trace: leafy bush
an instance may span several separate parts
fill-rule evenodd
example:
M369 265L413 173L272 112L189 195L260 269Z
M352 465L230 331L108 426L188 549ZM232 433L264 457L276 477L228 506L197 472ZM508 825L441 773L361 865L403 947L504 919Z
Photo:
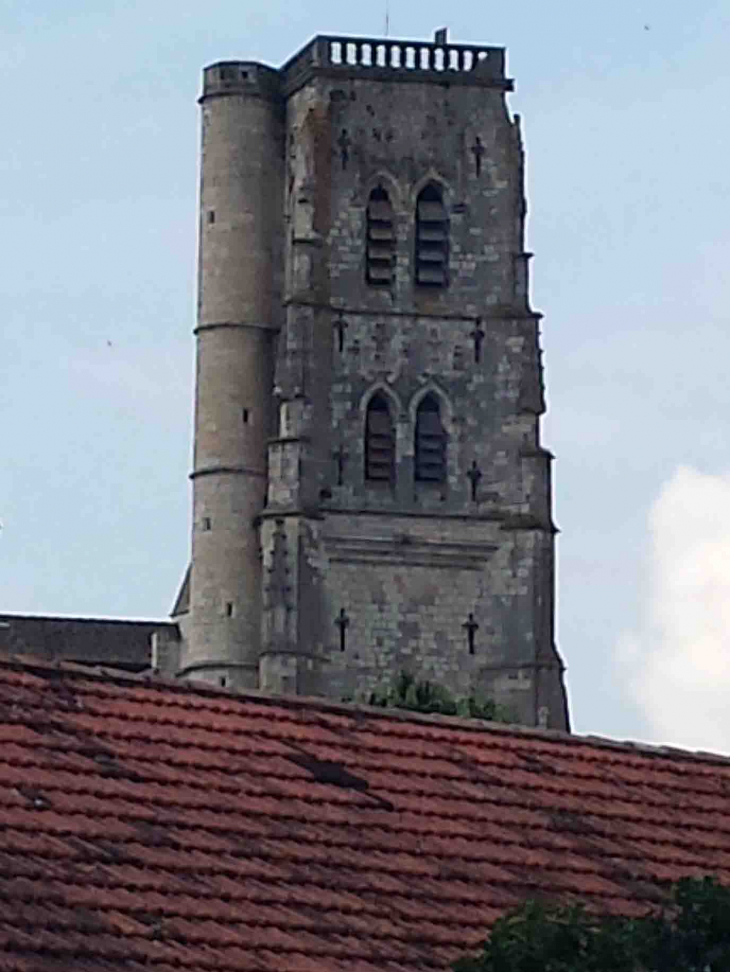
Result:
M389 690L371 693L368 699L368 704L385 707L392 707L417 712L459 716L493 721L508 722L516 721L506 707L498 705L493 699L482 699L472 696L457 700L442 686L427 680L417 680L406 672L401 672Z
M459 960L454 966L455 972L728 972L730 968L730 889L709 877L702 879L687 879L676 883L666 905L638 919L593 915L580 906L567 907L558 905L529 902L496 922L480 956Z

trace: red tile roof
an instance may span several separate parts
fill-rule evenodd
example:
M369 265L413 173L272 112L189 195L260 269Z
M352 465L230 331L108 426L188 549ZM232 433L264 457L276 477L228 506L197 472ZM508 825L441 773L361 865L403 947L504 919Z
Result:
M416 716L310 700L267 698L15 660L0 663L0 971L9 972L218 970L225 972L402 972L448 969L454 959L480 942L493 919L526 897L541 894L582 898L598 909L639 915L657 895L661 882L713 872L730 881L730 760L499 726Z

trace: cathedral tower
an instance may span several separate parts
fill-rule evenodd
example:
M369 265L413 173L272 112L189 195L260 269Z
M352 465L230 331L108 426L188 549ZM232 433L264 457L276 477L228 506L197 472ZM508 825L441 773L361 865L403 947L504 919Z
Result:
M450 43L440 31L435 43L318 36L278 71L252 63L218 64L206 69L204 82L198 354L195 439L193 549L189 612L183 619L182 673L275 691L362 699L404 671L443 684L456 695L488 695L509 706L520 722L567 728L567 707L553 629L554 533L551 512L551 455L540 442L540 416L544 410L538 315L531 309L524 237L524 172L519 120L508 112L503 49Z

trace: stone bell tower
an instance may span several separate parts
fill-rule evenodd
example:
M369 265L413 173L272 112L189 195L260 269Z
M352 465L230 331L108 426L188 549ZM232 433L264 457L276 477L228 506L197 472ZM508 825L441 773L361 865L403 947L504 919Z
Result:
M404 671L438 682L458 695L494 696L526 724L568 728L561 662L554 643L554 529L551 513L551 455L539 441L544 406L538 315L529 305L523 153L518 116L509 116L503 48L449 43L441 31L436 43L318 36L278 71L249 62L215 64L204 74L199 303L192 566L189 587L177 610L184 634L179 673L277 692L360 699Z
M272 388L275 338L282 325L283 153L283 112L277 72L260 64L217 64L205 70L201 103L202 119L196 391L194 432L192 566L189 583L189 615L186 622L181 674L252 688L257 685L261 618L261 576L259 538L255 522L263 509L266 492L266 448L273 429Z

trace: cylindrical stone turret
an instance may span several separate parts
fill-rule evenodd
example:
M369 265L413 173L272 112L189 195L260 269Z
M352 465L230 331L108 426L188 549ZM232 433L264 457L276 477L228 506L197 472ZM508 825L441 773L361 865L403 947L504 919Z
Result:
M179 674L240 687L256 687L261 623L261 564L256 519L263 509L266 492L266 442L271 433L273 358L281 304L283 125L277 72L258 63L224 62L205 68L202 107L202 133L196 389L194 441L192 556L190 620Z

